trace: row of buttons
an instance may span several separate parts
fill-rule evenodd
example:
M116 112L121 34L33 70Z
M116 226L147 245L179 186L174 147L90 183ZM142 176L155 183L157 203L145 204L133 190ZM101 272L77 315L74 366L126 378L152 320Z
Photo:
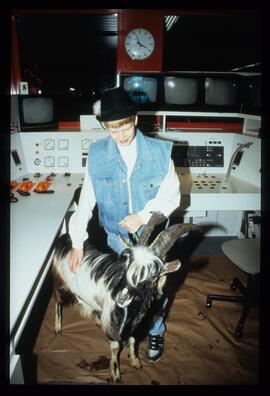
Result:
M184 166L190 165L193 166L203 166L207 165L206 160L198 159L192 160L188 159L185 159L184 162Z
M51 157L47 156L49 157L44 157L44 166L47 167L54 167L55 165L55 157ZM61 167L68 167L69 163L69 158L67 157L58 157L58 166ZM37 167L38 166L41 164L41 160L40 158L36 158L34 161L34 163Z
M221 183L221 180L218 180L216 176L212 175L204 175L198 174L200 175L197 175L195 180L193 180L193 184L194 184L196 188L201 189L206 188L215 189L216 185ZM223 186L222 189L226 189L228 188Z

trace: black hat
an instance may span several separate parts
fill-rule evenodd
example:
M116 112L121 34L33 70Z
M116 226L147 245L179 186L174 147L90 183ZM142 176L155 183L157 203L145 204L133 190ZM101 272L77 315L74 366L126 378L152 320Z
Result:
M100 121L104 122L109 121L113 121L123 119L137 114L137 107L135 103L131 99L128 93L122 88L118 87L105 91L102 95L100 100L100 104L94 104L94 113L96 114L96 118Z

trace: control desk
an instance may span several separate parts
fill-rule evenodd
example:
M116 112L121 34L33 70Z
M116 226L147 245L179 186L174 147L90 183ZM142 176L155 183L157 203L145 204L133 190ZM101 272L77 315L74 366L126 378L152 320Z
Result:
M74 174L58 174L51 177L49 173L38 176L34 174L25 174L23 178L16 179L17 186L12 189L13 199L10 209L10 375L12 383L21 383L23 376L20 372L20 357L15 351L21 335L50 267L54 241L59 234L67 211L72 203L72 199L75 189L81 185L84 174ZM37 185L50 177L48 193L39 193L34 191ZM27 178L33 186L26 192L30 195L21 195L17 190L22 184ZM15 379L19 377L19 382Z
M52 193L38 193L34 191L35 187L41 180L45 180L49 175L43 174L38 177L32 174L28 174L24 177L33 182L33 187L29 190L30 195L21 195L15 188L13 193L18 202L11 203L10 216L11 250L10 248L10 284L12 292L10 295L10 330L13 331L20 313L23 308L23 304L30 292L35 282L41 266L51 249L55 237L58 233L66 213L72 202L72 198L75 190L82 182L83 174L73 174L69 176L64 176L63 174L55 175L50 182L49 191L55 191ZM14 287L16 284L16 279L19 279L23 287Z
M259 138L242 134L232 133L182 132L170 131L156 133L157 138L173 141L172 157L180 180L181 200L179 209L187 219L192 217L194 222L194 211L199 211L205 218L210 215L209 211L226 211L229 217L229 211L260 210L261 200L260 191L261 173L261 151L260 146L261 142ZM18 133L12 136L13 140L11 159L11 178L22 177L26 169L30 173L42 172L44 173L52 171L58 174L66 172L75 173L84 173L85 169L89 145L99 139L107 136L107 132L101 131L97 132L36 132ZM236 235L235 231L228 230L228 235ZM233 213L229 222L235 217Z
M227 133L188 133L166 132L168 133L158 133L158 137L164 139L174 141L172 156L180 180L181 198L180 209L190 211L197 210L214 211L227 211L260 210L261 202L261 144L260 139L251 136Z
M60 233L66 213L70 207L75 189L82 184L84 175L89 144L103 137L107 136L107 132L26 132L11 135L11 180L19 185L27 178L33 183L28 195L20 195L15 186L12 191L16 202L11 203L10 218L10 309L10 375L12 383L23 382L20 357L16 352L16 347L43 282L50 267L55 238ZM180 180L181 198L180 206L175 215L181 217L187 222L191 219L195 223L209 221L226 226L226 232L219 235L238 235L243 210L260 210L260 139L251 136L228 133L192 133L163 132L156 134L158 138L174 141L172 154L178 176ZM36 185L53 174L48 189L55 192L41 194L34 191Z

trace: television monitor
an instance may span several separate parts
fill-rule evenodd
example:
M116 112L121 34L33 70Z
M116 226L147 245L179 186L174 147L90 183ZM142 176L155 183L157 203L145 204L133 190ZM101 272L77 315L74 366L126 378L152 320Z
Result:
M21 95L19 98L19 103L20 125L22 131L41 130L49 130L57 127L57 123L55 117L54 101L52 97L38 96L29 96Z
M198 95L199 82L198 79L186 77L182 77L166 76L164 80L164 96L165 104L182 105L189 105L196 104Z
M237 91L238 87L236 82L232 79L225 79L219 78L207 77L205 80L205 104L209 105L220 106L232 106L236 104L237 100Z
M124 76L122 85L124 89L128 92L131 98L136 104L140 105L151 104L155 104L157 101L158 83L157 78L148 76L136 75L131 75L129 76Z

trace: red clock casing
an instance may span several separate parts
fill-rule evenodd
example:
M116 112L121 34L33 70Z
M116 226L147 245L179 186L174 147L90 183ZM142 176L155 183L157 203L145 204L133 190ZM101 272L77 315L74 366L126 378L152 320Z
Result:
M163 63L163 34L164 16L159 13L153 15L153 11L145 11L144 13L136 11L125 12L119 15L119 30L117 56L117 72L142 72L140 71L158 72L162 71ZM153 35L155 42L155 46L154 50L150 56L144 59L136 60L131 58L127 53L125 49L125 38L130 31L137 28L143 28L148 30Z

